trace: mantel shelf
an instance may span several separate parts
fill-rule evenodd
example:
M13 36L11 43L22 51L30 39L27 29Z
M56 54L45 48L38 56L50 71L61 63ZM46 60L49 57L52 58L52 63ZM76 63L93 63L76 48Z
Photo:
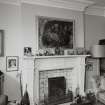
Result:
M54 56L25 56L24 59L48 59L51 58L49 59L53 58L51 59L56 58L70 58L83 57L88 57L92 55L56 55Z

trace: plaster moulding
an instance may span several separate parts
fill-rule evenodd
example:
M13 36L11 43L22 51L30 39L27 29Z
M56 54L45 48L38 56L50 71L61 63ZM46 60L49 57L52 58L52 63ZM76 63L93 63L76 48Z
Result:
M9 4L16 5L20 5L21 4L21 0L0 0L0 3Z
M94 2L93 1L85 0L0 0L0 3L12 4L15 5L21 5L23 3L32 4L51 7L61 8L73 10L80 11L84 11L86 6L87 8L89 5L89 9L84 13L91 15L105 16L105 7L92 6L90 5L94 5Z
M105 18L105 7L95 6L91 6L93 7L88 8L85 13L89 15L104 16Z
M70 9L78 11L83 11L86 6L93 4L94 3L86 0L86 3L84 0L84 2L80 0L42 0L44 1L40 0L22 0L23 3L28 3L32 4L41 5L52 7L62 8L66 9Z
M1 2L4 3L18 5L20 5L22 3L34 4L39 5L53 7L62 8L66 9L70 9L78 11L83 11L85 7L94 3L95 2L91 2L87 0L0 0L0 4Z
M93 1L85 0L42 0L44 1L40 0L22 0L22 3L26 3L40 5L44 6L53 7L61 8L74 10L79 11L84 11L85 9L85 7L89 7L90 8L87 13L87 10L86 13L90 15L105 16L105 8L104 7L94 6L95 3Z

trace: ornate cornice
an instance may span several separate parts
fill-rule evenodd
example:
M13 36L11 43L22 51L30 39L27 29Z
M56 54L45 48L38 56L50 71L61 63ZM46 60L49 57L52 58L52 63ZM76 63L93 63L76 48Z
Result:
M16 5L20 5L21 4L21 0L0 0L0 3L9 4Z
M85 7L92 4L94 2L92 2L85 0L86 1L80 0L22 0L23 3L27 3L40 5L52 7L62 8L66 9L70 9L78 11L83 11Z
M95 2L91 2L87 0L0 0L0 2L9 4L18 5L22 4L23 3L33 4L38 5L52 7L62 8L66 9L70 9L79 11L83 11L85 7Z
M15 5L21 5L22 3L33 4L42 6L53 7L66 9L80 11L84 11L85 9L85 7L89 7L87 11L86 12L87 14L92 15L105 16L105 7L92 6L90 5L94 5L94 2L87 0L0 0L0 3L3 3Z
M86 12L86 14L91 15L101 16L105 16L105 7L93 6L89 8L88 8Z

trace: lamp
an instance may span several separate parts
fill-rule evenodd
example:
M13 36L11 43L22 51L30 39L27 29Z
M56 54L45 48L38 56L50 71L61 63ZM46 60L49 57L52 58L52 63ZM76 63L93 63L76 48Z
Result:
M97 58L104 58L105 56L105 45L94 45L91 47L91 51L92 57Z

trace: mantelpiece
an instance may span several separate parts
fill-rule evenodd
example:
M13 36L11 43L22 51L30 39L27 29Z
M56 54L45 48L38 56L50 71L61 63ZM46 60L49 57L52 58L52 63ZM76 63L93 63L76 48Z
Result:
M40 87L41 89L40 80L41 82L40 78L41 78L39 74L41 73L39 72L43 73L47 73L47 74L44 78L48 77L52 76L50 77L58 76L62 76L63 74L63 73L59 71L62 70L68 70L68 71L72 70L72 82L71 80L72 84L72 91L75 92L75 88L76 89L78 85L80 89L80 94L82 95L84 94L84 90L85 74L85 58L91 55L62 55L58 56L40 56L28 57L24 57L24 65L23 69L24 67L23 73L24 71L23 80L23 86L24 88L27 83L28 87L28 91L30 96L30 100L33 105L34 102L38 103L40 96L40 90L41 92ZM57 73L54 74L53 70L58 70ZM50 73L54 75L52 75L48 74ZM67 73L68 72L64 73L67 74ZM70 88L69 85L68 88ZM42 90L44 90L43 88ZM47 94L46 92L45 94Z
M42 59L55 58L66 58L71 57L69 58L80 57L87 57L91 55L56 55L54 56L26 56L25 55L24 60L29 59Z

